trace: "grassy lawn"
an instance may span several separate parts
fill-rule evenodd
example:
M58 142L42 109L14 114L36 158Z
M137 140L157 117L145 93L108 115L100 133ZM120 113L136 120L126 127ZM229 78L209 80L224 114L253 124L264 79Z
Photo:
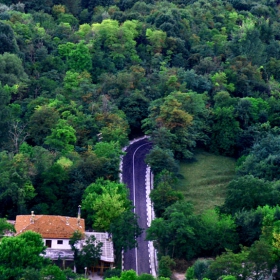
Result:
M234 177L235 171L235 160L231 158L208 153L202 150L198 150L195 157L196 161L192 163L180 163L180 174L183 175L184 179L180 179L176 188L185 194L186 199L190 201L194 204L195 212L200 213L207 209L212 208L223 203L225 195L225 188L228 182Z

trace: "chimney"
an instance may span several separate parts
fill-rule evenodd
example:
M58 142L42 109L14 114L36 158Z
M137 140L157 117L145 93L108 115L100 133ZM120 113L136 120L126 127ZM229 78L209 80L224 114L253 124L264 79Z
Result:
M81 205L79 205L78 208L78 217L77 218L78 226L80 226L81 212Z
M66 217L66 225L69 225L69 217Z
M35 218L34 211L31 211L31 216L30 220L31 224L34 224L35 220Z

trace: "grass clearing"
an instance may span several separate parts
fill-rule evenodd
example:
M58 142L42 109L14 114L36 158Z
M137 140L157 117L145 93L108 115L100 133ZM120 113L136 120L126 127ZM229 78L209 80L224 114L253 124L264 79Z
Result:
M180 173L184 178L179 180L177 187L177 190L179 190L183 193L187 200L192 202L196 213L200 213L207 209L210 209L220 205L224 202L225 196L226 186L229 181L232 180L235 174L235 159L206 152L202 150L198 150L195 154L195 161L191 163L180 163Z

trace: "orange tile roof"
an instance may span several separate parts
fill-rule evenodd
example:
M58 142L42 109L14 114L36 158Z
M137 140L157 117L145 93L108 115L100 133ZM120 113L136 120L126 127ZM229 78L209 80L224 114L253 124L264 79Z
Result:
M57 239L61 238L62 239L69 239L73 234L77 230L84 234L85 230L85 223L84 219L80 219L80 226L78 223L78 218L68 217L63 216L41 215L33 215L34 223L32 223L32 215L18 215L16 218L15 226L16 232L16 236L28 230L36 232L42 235L42 238Z

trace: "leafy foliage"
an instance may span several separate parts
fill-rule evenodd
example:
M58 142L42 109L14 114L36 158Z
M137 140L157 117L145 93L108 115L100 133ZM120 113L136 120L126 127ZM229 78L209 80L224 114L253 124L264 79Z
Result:
M0 237L4 236L5 233L9 231L11 232L15 232L14 226L8 222L7 221L5 218L1 218L0 221Z
M117 218L113 221L112 222L110 226L110 232L112 233L115 253L116 253L116 263L119 263L120 259L118 259L121 255L121 251L126 251L135 247L137 247L137 242L136 237L140 236L143 231L139 226L138 223L138 219L137 215L132 212L130 208L128 208Z
M146 160L155 175L159 174L165 169L176 174L178 170L177 160L195 160L194 149L199 147L218 154L239 157L236 178L228 185L227 198L221 210L229 214L234 214L233 218L216 212L210 212L197 216L176 190L174 182L161 178L151 195L158 216L149 232L151 239L156 241L161 255L190 259L201 254L214 256L229 248L235 250L236 240L234 220L240 243L253 248L224 254L213 263L214 278L239 279L241 273L245 278L251 269L257 273L254 277L265 276L270 268L256 255L260 252L270 260L269 246L257 240L267 232L267 243L277 249L278 235L277 226L272 218L269 226L265 205L273 207L278 203L279 156L280 66L279 8L275 1L202 0L194 1L80 0L44 1L25 0L18 3L12 0L4 0L0 8L0 189L1 217L13 218L18 214L24 214L32 210L47 214L72 214L82 199L89 218L100 229L114 231L118 239L114 241L118 250L136 245L131 236L138 234L137 217L132 215L125 188L117 183L121 150L128 143L128 139L144 133L150 136L154 146ZM124 232L120 226L128 220L132 225ZM56 273L56 267L49 267L46 277ZM132 271L120 277L136 279ZM38 271L27 270L26 275L38 275ZM229 262L233 265L227 270L221 267ZM220 242L210 243L210 237ZM223 237L222 228L226 230ZM242 262L247 264L240 268Z
M127 197L127 189L123 184L117 183L102 179L98 179L96 182L87 187L85 191L84 199L82 203L82 207L89 212L92 217L93 221L93 225L95 229L99 229L104 231L108 231L112 222L117 218L121 216L121 214L125 212L126 208L130 205L129 201Z
M159 262L159 276L162 277L170 278L172 274L171 268L175 265L175 261L173 260L168 256L162 256Z
M174 158L173 159L173 154L171 150L167 149L164 150L158 147L159 146L154 146L152 150L149 153L146 158L146 163L150 165L152 170L154 174L158 174L160 172L164 169L176 173L178 170L178 166Z
M251 174L256 177L265 179L270 181L278 179L278 174L276 170L278 170L278 155L279 139L278 135L269 134L259 141L255 143L250 154L246 158L243 164L239 167L238 171L240 175Z
M18 236L14 237L4 237L1 239L0 248L1 246L0 255L1 264L0 267L1 275L3 275L5 279L15 278L21 275L26 268L32 268L41 269L44 265L48 263L48 259L44 258L41 254L44 253L45 247L42 239L40 235L30 231L28 231Z
M63 152L68 152L73 150L74 148L73 144L76 142L75 130L72 126L68 125L66 121L64 120L60 120L56 126L52 131L51 135L46 137L45 145L46 144L48 145L52 148L59 150Z
M74 259L75 265L77 268L78 272L83 273L85 265L87 267L91 267L91 266L96 264L100 258L102 251L102 247L103 243L101 242L97 242L95 236L93 235L90 236L85 239L85 241L81 241L83 237L81 233L79 231L75 231L72 236L69 242L71 246L72 251L74 251ZM77 249L77 246L79 242L84 242L83 246L81 250Z
M265 180L256 178L251 175L246 175L248 176L243 176L235 180L231 181L227 187L227 196L225 202L224 207L228 212L232 211L236 212L244 209L248 210L255 209L259 206L269 205L273 206L277 205L279 196L277 187L278 183L273 184Z
M150 196L153 203L154 210L156 214L157 217L161 217L167 207L170 206L177 201L182 200L183 196L180 192L176 191L173 189L175 184L175 179L173 174L164 170L159 174L157 180L156 178L157 183L155 186L155 188L151 191Z

